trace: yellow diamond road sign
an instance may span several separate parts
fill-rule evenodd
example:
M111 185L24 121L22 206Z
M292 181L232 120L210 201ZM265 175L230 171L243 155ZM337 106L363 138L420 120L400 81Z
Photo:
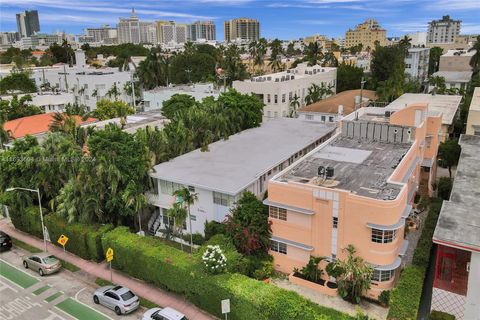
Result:
M59 238L57 242L63 246L65 246L69 239L68 237L62 234Z
M106 254L106 258L107 262L109 262L113 260L113 258L114 252L112 248L108 248Z

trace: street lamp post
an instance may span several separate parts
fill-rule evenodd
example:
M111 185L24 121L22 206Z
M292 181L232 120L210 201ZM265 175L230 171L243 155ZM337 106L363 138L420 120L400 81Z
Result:
M6 191L9 192L17 190L21 190L26 191L33 192L37 193L39 205L39 210L40 214L42 231L44 244L44 251L47 252L47 243L45 229L43 217L43 215L41 203L41 198L39 189L32 189L17 187L13 187L15 188L7 188Z

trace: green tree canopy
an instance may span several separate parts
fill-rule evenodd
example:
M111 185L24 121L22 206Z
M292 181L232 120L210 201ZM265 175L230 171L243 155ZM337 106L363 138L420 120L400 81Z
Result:
M245 192L237 202L235 206L231 211L231 214L227 217L226 226L227 235L232 238L237 249L240 252L246 255L257 255L261 256L266 254L270 248L271 228L271 224L268 219L268 208L250 192Z
M434 73L438 71L439 67L440 56L443 54L443 49L439 47L434 47L430 49L429 58L429 60L428 75L432 75Z
M4 120L2 121L7 121L29 116L43 113L43 111L38 107L34 105L27 103L33 100L30 95L24 95L19 100L17 95L13 95L10 101L8 100L0 100L0 117Z
M364 74L363 69L349 64L341 63L343 64L338 65L337 72L337 93L348 90L359 89L361 86L361 80Z
M195 105L196 101L192 96L185 94L174 94L170 99L163 102L162 110L162 114L169 119L173 119L177 113L181 112Z
M101 120L105 120L119 117L124 118L129 115L135 112L133 108L126 103L122 101L113 101L105 99L102 99L97 102L97 109L93 112L93 116Z
M461 148L456 139L450 139L440 143L438 151L438 156L439 160L444 166L448 167L450 179L452 176L451 168L457 164L460 156Z
M29 93L36 92L37 90L34 80L30 78L28 73L24 72L20 72L18 73L11 73L10 75L3 77L0 81L0 94L5 94L11 91L19 91L22 93Z

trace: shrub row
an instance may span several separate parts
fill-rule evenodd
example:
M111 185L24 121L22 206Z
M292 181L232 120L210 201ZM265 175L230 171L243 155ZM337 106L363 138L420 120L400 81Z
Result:
M154 238L140 236L130 233L127 227L119 227L103 235L102 239L103 247L112 247L116 253L112 264L114 268L124 271L130 275L184 296L193 303L204 310L222 318L220 305L222 299L230 298L231 304L231 312L228 318L233 320L254 319L303 319L307 320L352 319L351 317L335 310L323 307L313 303L294 292L282 289L275 286L258 281L237 273L228 273L220 275L206 275L198 255L191 256L181 251L166 245ZM225 248L228 263L237 258L231 255L230 249ZM222 242L221 238L215 241Z
M14 226L18 229L22 231L33 235L40 238L43 238L40 215L38 206L31 206L20 212L15 211L17 210L10 209L9 213L10 213L11 220Z
M67 223L60 217L59 217L52 214L45 217L45 224L48 230L51 242L56 245L61 246L56 242L62 234L67 236L69 239L66 245L66 250L85 259L90 260L100 261L104 260L105 252L102 246L101 238L103 234L113 229L113 225L88 225L77 223Z
M442 199L432 199L424 227L413 256L412 265L405 268L402 272L396 288L393 289L390 296L390 308L387 319L397 320L417 319L419 305L421 299L425 276L429 265L432 245L432 239L442 204Z

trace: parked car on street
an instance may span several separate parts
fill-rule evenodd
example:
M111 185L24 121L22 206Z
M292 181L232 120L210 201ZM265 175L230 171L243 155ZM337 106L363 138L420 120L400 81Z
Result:
M25 268L29 268L33 270L38 272L40 276L49 275L47 274L52 274L60 270L62 266L60 261L52 255L47 252L43 252L29 256L23 257L23 264Z
M4 251L8 250L12 247L12 243L11 239L8 234L4 233L5 232L0 231L0 251Z
M186 316L185 315L174 309L169 307L167 307L162 309L160 308L153 308L146 311L143 316L142 320L187 320Z
M103 305L115 311L117 315L126 314L131 313L139 307L139 298L131 291L128 288L120 286L105 286L97 289L93 295L93 299L94 303Z

